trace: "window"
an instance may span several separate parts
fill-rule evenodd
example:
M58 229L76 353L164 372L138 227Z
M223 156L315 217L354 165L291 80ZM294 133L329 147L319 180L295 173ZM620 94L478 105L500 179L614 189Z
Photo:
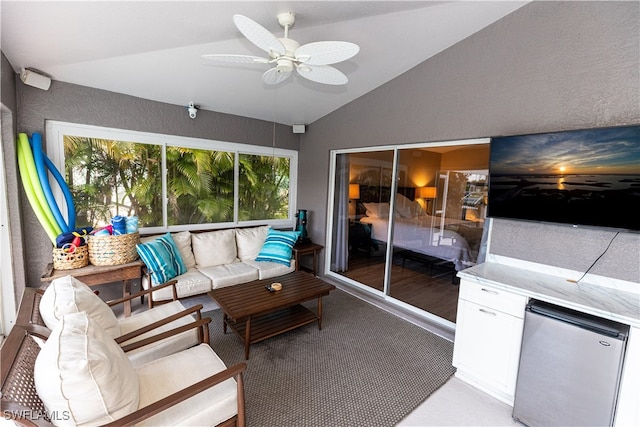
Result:
M250 225L254 223L267 224L277 227L290 227L294 222L297 167L297 151L216 141L152 134L54 122L47 122L47 152L54 163L63 173L72 193L75 206L77 226L98 226L107 224L114 215L138 216L140 227L149 232L167 229L187 229L225 227L240 224ZM63 200L60 193L57 200Z

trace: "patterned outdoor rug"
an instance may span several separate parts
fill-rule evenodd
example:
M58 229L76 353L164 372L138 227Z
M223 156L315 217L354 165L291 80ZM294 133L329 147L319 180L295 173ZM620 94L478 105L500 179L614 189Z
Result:
M272 427L295 426L394 426L450 378L455 371L451 364L453 348L452 343L337 289L323 299L323 323L321 332L314 323L251 346L245 380L247 427L268 426ZM228 366L244 361L244 346L234 332L222 333L222 310L215 310L203 314L213 319L210 328L211 346ZM306 305L314 311L316 307L315 301Z

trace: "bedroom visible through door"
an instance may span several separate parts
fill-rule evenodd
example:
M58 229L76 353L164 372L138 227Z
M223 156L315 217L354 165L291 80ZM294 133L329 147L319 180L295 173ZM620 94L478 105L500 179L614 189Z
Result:
M455 323L458 292L456 272L482 261L483 233L485 220L489 149L488 140L392 147L384 149L344 150L332 153L333 184L330 203L333 214L330 223L330 231L327 237L329 260L325 274L338 278L350 285L421 312L430 313L446 323Z

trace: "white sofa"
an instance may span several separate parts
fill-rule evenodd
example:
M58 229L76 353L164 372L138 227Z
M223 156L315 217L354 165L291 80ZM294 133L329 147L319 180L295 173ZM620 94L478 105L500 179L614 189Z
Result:
M257 227L239 228L200 232L192 232L187 231L171 233L187 271L175 277L177 281L176 287L178 298L186 297L205 293L213 289L234 285L260 279L267 279L287 274L295 270L295 261L291 258L289 267L281 262L255 261L263 247L270 228L269 226L259 226ZM165 288L152 293L149 302L151 307L155 301L171 300L173 296L171 288ZM141 286L146 290L153 283L150 274L144 273ZM142 237L141 243L149 242L160 236Z

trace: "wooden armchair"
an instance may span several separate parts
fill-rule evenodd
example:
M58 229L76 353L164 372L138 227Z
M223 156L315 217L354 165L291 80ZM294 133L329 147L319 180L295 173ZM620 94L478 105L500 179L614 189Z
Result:
M120 331L124 333L114 338L136 366L141 364L196 345L200 343L209 343L209 335L208 326L210 318L203 319L201 313L202 305L197 305L186 310L178 300L171 303L119 320ZM31 331L37 331L41 334L45 334L50 331L40 313L40 302L45 291L43 289L25 288L19 309L17 314L16 325L22 326ZM148 292L144 291L132 295L107 302L108 307L123 303ZM161 286L172 286L171 281Z
M50 331L39 325L28 325L24 327L15 325L0 349L0 374L1 384L0 409L4 418L13 420L17 425L32 426L53 426L52 419L68 419L69 415L63 411L46 408L36 389L34 374L34 369L41 347L36 339L47 340ZM176 390L165 391L166 396L138 408L125 416L104 425L113 426L125 426L144 423L156 415L171 411L188 399L203 393L210 393L213 387L231 379L236 383L236 414L216 425L221 426L234 426L245 427L245 410L243 373L246 368L246 363L240 363L229 368L225 367L218 372L205 376L200 380ZM206 396L205 403L200 409L205 410L212 404L211 396ZM182 351L181 357L188 359L195 348ZM213 353L207 344L199 344L206 354ZM154 369L154 361L137 369ZM172 356L166 356L164 366L173 364ZM179 420L174 419L174 425L180 425ZM160 378L164 373L158 370L157 374ZM85 313L78 313L70 316L81 315ZM192 412L199 410L192 407ZM215 364L217 356L212 360ZM181 368L174 366L174 370Z

